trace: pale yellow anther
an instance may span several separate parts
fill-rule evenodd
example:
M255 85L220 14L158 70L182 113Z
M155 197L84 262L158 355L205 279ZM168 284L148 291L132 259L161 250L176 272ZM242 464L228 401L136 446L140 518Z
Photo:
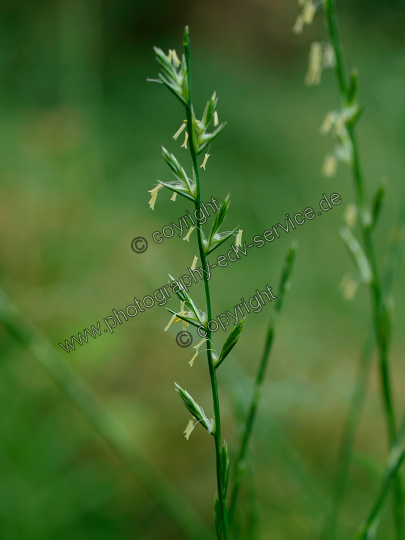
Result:
M193 231L196 228L192 226L191 226L185 237L184 236L183 241L189 241L190 236Z
M357 291L358 287L358 282L354 280L350 274L345 274L342 279L340 286L341 289L345 300L349 301L353 299Z
M217 111L215 111L213 117L213 122L215 127L217 127L219 124L218 114Z
M297 34L301 33L303 31L304 21L303 14L299 14L297 18L293 28L293 32Z
M158 192L163 186L160 182L156 187L151 190L148 190L150 194L151 192L151 198L149 202L149 205L152 210L154 209L155 203L157 198Z
M181 306L180 308L179 315L184 316L182 317L187 316L187 312L184 310L185 304L185 302L180 302ZM183 319L178 319L183 321L183 332L187 330L186 329L189 325L189 323Z
M336 118L333 129L333 134L337 136L338 135L340 135L344 133L345 124L346 120L344 114L339 114Z
M175 321L175 319L179 319L178 318L175 314L173 314L169 322L165 328L164 331L166 332Z
M190 366L193 366L194 361L198 355L198 350L207 340L207 338L203 338L197 345L192 348L195 348L196 350L196 352L192 358L189 362Z
M343 215L343 219L346 225L351 229L353 229L355 225L357 218L358 211L357 207L355 203L349 203L347 206Z
M186 148L187 150L187 141L189 136L187 131L185 134L185 139L182 145L180 146Z
M321 135L322 134L326 134L331 130L333 126L337 116L336 112L332 111L327 114L320 128Z
M333 48L331 44L327 43L324 47L323 54L323 67L325 68L329 68L334 66L336 62L335 57L335 53Z
M170 200L173 201L175 201L177 196L177 192L173 192L173 195L172 195Z
M239 230L236 237L235 246L236 248L241 246L242 236L243 230L239 229Z
M200 167L200 168L204 168L202 169L206 170L206 164L208 159L210 155L210 154L205 153L204 159Z
M175 50L174 49L170 52L172 52L172 56L171 58L174 62L177 68L181 63L179 59Z
M194 420L189 420L188 424L186 428L183 432L184 434L185 432L185 438L188 440L190 436L194 429L195 425L196 424L192 421Z
M196 351L196 352L190 361L188 362L190 366L193 366L193 364L195 360L198 355L198 351Z
M188 313L184 311L185 302L181 302L180 305L180 310L178 314L173 314L167 326L165 327L164 331L167 331L173 323L176 323L182 321L183 323L183 329L185 329L184 323L185 323L187 328L189 324L177 315L186 316L188 315Z
M311 2L307 2L304 7L303 12L303 22L308 25L312 23L316 9L313 3Z
M329 68L335 66L335 55L333 47L330 43L313 43L311 46L309 58L309 66L305 81L308 86L319 84L321 79L321 73L323 69Z
M301 33L305 24L309 25L312 23L317 7L316 3L311 0L299 0L298 5L303 8L301 12L298 16L296 20L295 24L293 28L293 32L297 33Z
M182 301L180 303L180 308L179 315L185 316L184 315L187 313L184 311L185 303L186 302Z
M327 177L333 177L336 173L338 161L335 155L333 154L327 154L324 161L322 168L322 174Z
M306 85L310 86L319 84L321 79L322 65L322 47L320 43L316 42L311 45L309 57L309 66L307 74L305 80Z
M177 131L173 136L173 139L177 140L177 139L184 130L186 127L186 123L187 121L185 120Z
M193 262L190 269L193 270L195 270L198 259L198 257L196 256L194 256Z
M195 348L197 350L201 347L203 343L205 343L208 339L205 337L196 345L192 347Z

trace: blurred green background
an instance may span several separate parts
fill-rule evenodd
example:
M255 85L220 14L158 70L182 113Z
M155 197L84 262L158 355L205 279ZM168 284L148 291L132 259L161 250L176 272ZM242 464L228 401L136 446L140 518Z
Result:
M158 306L68 354L57 345L84 329L160 287L170 274L177 276L190 266L196 245L174 237L138 256L130 249L133 237L149 235L192 208L180 198L173 204L161 190L153 213L148 206L149 194L157 179L171 179L159 152L163 143L189 170L189 156L172 137L185 115L180 105L163 86L145 82L158 74L152 46L181 51L184 25L190 25L194 103L198 115L215 89L219 97L218 113L228 124L211 148L207 169L202 175L203 200L232 193L228 227L240 225L246 241L291 214L316 205L324 194L339 193L344 201L332 211L214 274L211 284L214 313L221 313L268 284L276 291L283 258L293 238L300 244L292 284L278 329L251 448L261 539L315 540L321 530L333 484L341 436L370 319L369 293L363 285L352 302L345 301L339 288L343 274L354 268L338 233L345 207L354 198L348 169L342 164L333 180L320 175L324 155L333 148L333 140L318 133L326 112L340 105L333 72L325 71L319 87L307 88L304 84L310 42L326 40L321 12L301 36L291 33L299 9L294 0L177 1L113 0L1 0L0 5L0 211L1 287L11 301L40 329L67 362L129 431L138 445L169 478L211 526L215 476L213 443L203 429L196 429L187 442L182 433L190 417L174 390L174 380L187 389L211 415L211 396L206 363L199 357L190 369L191 349L181 349L175 344L176 326L164 333L170 314ZM0 324L0 538L7 540L88 540L184 538L142 486L86 422L35 359L4 326ZM358 125L360 152L370 194L384 176L388 181L388 195L376 235L378 257L382 263L404 193L405 89L404 5L401 1L337 2L348 63L360 68L361 98L367 108ZM351 538L373 502L388 451L375 362L355 442L355 458L341 516L340 539ZM234 409L246 410L272 306L266 306L261 313L249 315L239 344L218 373L225 435L233 459L238 440ZM402 271L394 289L396 301L392 356L397 411L404 409L405 288ZM385 511L379 538L392 539L391 512ZM202 286L193 287L195 301L203 302ZM176 310L179 302L170 299L168 307ZM215 338L220 345L225 337L220 330ZM240 500L247 505L247 489Z

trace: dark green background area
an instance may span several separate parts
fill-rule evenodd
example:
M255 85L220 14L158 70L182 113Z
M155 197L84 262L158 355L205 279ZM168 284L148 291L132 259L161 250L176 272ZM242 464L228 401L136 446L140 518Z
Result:
M349 170L341 163L333 180L321 176L324 155L333 149L333 139L318 132L326 113L340 105L334 73L325 70L320 87L307 88L304 84L310 42L326 40L321 12L301 36L291 33L299 9L293 0L186 1L70 0L28 2L4 0L0 4L0 284L3 291L57 348L60 355L131 432L136 442L163 471L211 525L215 479L214 448L206 432L198 426L187 442L182 434L190 417L174 390L174 380L189 391L210 415L212 409L207 365L201 354L190 369L188 362L195 350L179 348L174 340L180 325L163 332L171 314L157 306L68 354L57 345L73 335L162 286L171 274L178 277L190 266L197 247L195 232L188 243L174 237L138 256L130 248L134 236L147 237L193 208L183 198L171 203L169 193L161 189L153 212L147 205L156 180L172 179L159 152L162 144L191 172L188 153L172 137L184 118L184 110L164 86L146 82L158 74L152 46L181 51L184 25L190 25L193 96L197 116L215 89L219 116L228 125L211 147L206 171L201 171L202 199L232 197L226 227L241 226L246 241L306 206L316 208L323 194L339 193L343 204L212 275L213 314L225 311L269 284L277 294L279 274L291 240L297 240L299 248L291 286L279 325L251 449L262 539L314 540L323 522L337 461L339 444L357 369L371 317L368 291L363 285L352 302L344 301L339 285L345 272L356 270L338 234L344 210L354 198ZM0 538L6 540L107 540L183 538L142 487L78 413L32 356L0 325ZM366 107L358 126L359 146L370 195L384 176L388 181L388 192L375 237L381 269L404 193L405 89L404 5L398 1L348 2L337 2L348 63L359 68L362 100ZM373 503L388 450L376 366L372 367L369 389L355 442L355 457L341 519L342 539L350 538ZM272 306L265 306L261 313L249 315L239 342L218 373L224 429L233 460L238 440L234 409L247 407ZM394 288L396 300L392 355L397 410L404 408L405 289L402 270ZM384 513L379 539L392 539L390 511ZM193 299L203 308L203 287L196 284L191 291ZM219 330L214 337L220 347L226 336ZM169 300L168 307L178 309L178 300Z

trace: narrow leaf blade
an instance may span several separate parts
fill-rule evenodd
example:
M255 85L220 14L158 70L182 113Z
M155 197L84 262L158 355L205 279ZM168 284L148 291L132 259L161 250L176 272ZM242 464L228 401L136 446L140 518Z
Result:
M232 331L229 335L227 339L224 344L219 357L215 365L215 368L218 368L219 366L225 359L227 357L238 341L245 322L246 318L243 318Z

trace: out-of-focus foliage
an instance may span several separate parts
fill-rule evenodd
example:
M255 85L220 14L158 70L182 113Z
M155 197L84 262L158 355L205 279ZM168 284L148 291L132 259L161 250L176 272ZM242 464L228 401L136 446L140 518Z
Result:
M158 74L152 46L181 49L183 26L190 25L194 100L202 107L216 89L219 119L228 123L216 142L202 177L203 200L230 195L233 215L247 240L294 213L317 204L324 194L340 193L343 201L340 206L212 275L213 313L220 313L269 285L276 287L283 257L293 237L300 243L292 287L280 321L252 447L255 483L260 509L262 538L313 540L321 526L336 464L338 447L369 318L368 296L362 288L350 304L342 298L338 283L353 264L338 234L344 209L353 198L350 179L343 164L334 180L322 178L319 170L332 142L320 136L319 126L338 98L332 73L324 73L321 89L304 87L309 45L324 30L321 15L299 39L291 31L298 10L294 1L172 2L69 0L31 2L3 0L0 6L0 284L12 300L38 326L70 364L130 430L138 442L211 524L215 480L210 441L200 429L186 442L182 433L188 418L174 390L174 381L197 393L207 416L211 415L210 389L205 363L188 364L190 349L180 349L175 342L175 329L164 333L169 313L162 307L154 307L67 355L57 344L160 287L169 273L177 277L193 262L189 244L176 237L149 246L147 253L137 256L131 249L131 239L139 235L151 238L151 233L185 214L188 205L181 199L173 203L160 194L153 213L148 206L149 192L157 179L170 179L159 150L162 144L189 168L185 151L171 138L183 119L181 106L159 86L145 82ZM179 533L32 358L4 328L0 326L0 537L6 540L90 540L179 538ZM347 56L360 70L361 98L366 107L358 126L362 159L370 193L376 190L383 175L388 181L386 199L378 223L377 245L380 261L404 191L405 47L403 37L404 6L398 1L344 2L338 4ZM377 377L373 373L355 443L356 455L342 517L343 538L349 538L371 506L387 453ZM266 305L261 313L248 315L240 342L221 368L221 403L232 468L237 438L233 408L245 411L262 348L270 307ZM401 278L394 289L396 301L392 356L396 396L404 386L405 286ZM387 511L379 537L390 539L391 516ZM197 285L192 297L202 301L202 290ZM178 309L178 301L170 300L167 307ZM218 332L215 339L223 343L226 337Z

